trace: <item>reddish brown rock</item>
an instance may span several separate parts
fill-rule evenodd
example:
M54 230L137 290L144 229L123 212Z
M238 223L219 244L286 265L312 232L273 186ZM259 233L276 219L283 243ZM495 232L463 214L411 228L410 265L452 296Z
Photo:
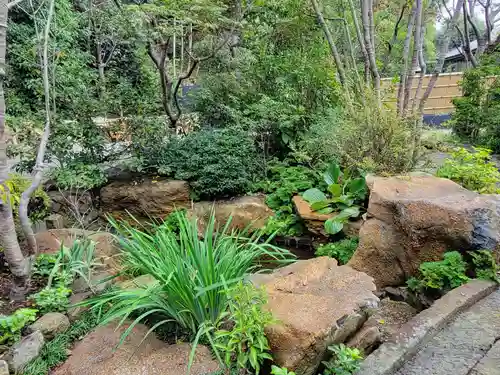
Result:
M403 284L408 277L415 275L421 262L441 260L444 252L452 250L461 250L490 249L497 252L500 248L500 201L498 196L478 194L467 190L452 181L431 176L407 176L386 178L375 177L371 183L371 191L368 209L369 219L364 223L360 231L360 245L348 264L355 269L365 272L373 277L378 287Z
M89 334L72 349L72 353L66 362L54 371L52 375L180 375L186 373L188 360L191 348L189 344L181 343L173 345L169 345L157 339L152 333L141 343L148 330L146 326L139 324L133 330L122 345L118 346L121 335L127 327L127 324L116 331L114 324L98 328ZM204 345L199 345L196 351L196 355L191 371L191 375L203 375L219 370L219 364L213 360L210 351Z
M345 341L356 332L367 318L366 310L376 306L379 300L373 293L375 286L370 277L347 266L338 266L336 259L322 257L293 263L268 275L255 276L254 283L265 286L268 294L267 308L280 323L265 328L270 343L274 360L277 364L303 375L313 375L327 351L329 345Z
M224 225L231 216L231 223L230 228L241 229L245 229L250 226L251 229L256 229L264 227L268 218L273 215L273 211L265 204L265 196L261 195L247 196L232 199L213 202L199 202L195 203L190 211L190 215L195 215L198 219L198 224L200 233L204 232L206 228L206 224L213 210L214 210L216 220L219 225Z
M157 219L163 219L168 216L171 212L177 209L187 208L191 206L191 201L189 195L189 186L187 182L183 181L163 179L145 179L142 181L117 181L105 186L101 190L101 207L103 214L109 214L116 218L125 219L130 218L129 213L138 219L142 220Z

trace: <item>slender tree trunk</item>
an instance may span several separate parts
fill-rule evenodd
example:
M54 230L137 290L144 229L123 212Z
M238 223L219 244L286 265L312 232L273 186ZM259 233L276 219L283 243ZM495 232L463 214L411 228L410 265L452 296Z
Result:
M465 0L457 0L452 16L449 23L447 27L439 37L438 46L437 62L432 76L422 98L420 102L419 109L419 113L423 113L424 106L432 91L441 72L442 72L447 51L450 37L450 30L454 28L457 22L459 16L461 12L462 5Z
M7 30L8 8L7 0L0 0L0 183L3 187L4 194L0 195L0 243L3 248L5 258L14 277L11 293L11 298L15 300L22 300L27 289L27 283L29 279L29 266L27 261L23 255L18 241L10 201L10 195L5 183L8 178L9 166L6 151L5 118L5 103L4 84L6 73L6 63L5 59L6 49L6 36Z
M361 0L361 10L363 26L364 42L368 55L370 64L370 68L374 84L374 87L378 101L380 102L380 77L377 66L376 61L374 46L372 43L373 39L371 26L372 22L371 18L373 17L373 2L370 0Z
M403 111L403 115L406 116L410 105L409 103L413 84L413 78L416 73L416 71L418 64L418 57L419 51L421 47L421 28L423 12L423 0L416 0L416 18L414 30L414 49L412 59L411 67L409 72L407 76L407 80L404 94Z
M311 3L318 19L319 23L322 28L326 38L329 45L332 56L336 65L339 76L340 81L342 85L346 85L346 75L343 63L332 35L329 29L319 8L318 4L316 0L311 0Z
M404 92L406 87L408 64L408 59L410 48L411 41L411 37L413 32L416 15L416 4L414 4L410 13L408 21L407 33L405 39L403 51L403 62L400 73L400 81L398 89L397 104L397 111L399 115L403 115L404 107Z
M356 35L360 46L363 57L364 64L365 78L366 84L369 84L370 68L370 64L368 55L359 23L356 10L353 3L353 0L348 0L352 16L354 26L355 26Z
M463 11L464 36L465 41L464 48L469 60L472 64L473 67L477 67L478 65L477 61L471 49L470 33L469 28L468 13L467 8L467 4L464 2L462 7ZM479 39L477 40L478 46L478 51L479 49Z
M95 41L96 45L96 61L98 69L99 83L99 98L102 100L106 99L105 98L105 85L106 87L105 78L105 65L102 59L102 47L100 41L96 39Z
M416 110L418 106L420 93L422 89L423 83L427 70L427 66L425 61L423 44L425 39L425 32L426 26L422 22L421 27L420 45L418 49L418 57L420 68L420 75L418 84L415 93L412 105L412 113L421 117L422 113L416 114Z
M31 255L35 256L38 252L37 245L31 222L28 215L28 205L31 196L40 185L43 177L45 154L50 134L51 116L51 103L50 96L48 48L50 33L50 28L54 12L54 8L55 0L51 0L49 4L49 8L46 21L43 38L43 52L41 61L42 67L42 73L45 102L45 113L46 117L44 131L38 150L36 162L33 172L33 177L32 182L28 189L22 193L19 205L19 217L23 231L27 239Z

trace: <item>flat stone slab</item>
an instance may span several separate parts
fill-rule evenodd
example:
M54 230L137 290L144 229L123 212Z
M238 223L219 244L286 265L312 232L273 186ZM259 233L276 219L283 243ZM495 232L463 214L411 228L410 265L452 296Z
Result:
M407 362L396 374L401 375L420 375L424 374L441 375L468 375L473 367L482 359L495 342L500 333L500 291L497 290L458 316L437 334L422 348L414 358ZM496 371L489 374L500 374L500 368L497 367Z
M356 375L392 375L415 356L418 351L435 337L441 329L451 322L461 313L492 293L498 298L499 292L496 283L482 280L474 280L453 290L438 300L428 309L423 311L401 327L398 333L393 336L363 361L361 368ZM417 373L420 375L429 374L435 375L434 372L424 372ZM495 312L500 321L500 316L498 308ZM446 375L458 375L451 372ZM400 373L406 375L412 373ZM482 322L487 325L487 321Z
M470 375L498 375L500 372L500 341L497 341L491 348L478 364L474 367L470 373Z
M50 374L55 375L181 375L186 373L191 346L186 343L180 343L173 345L169 345L157 339L153 333L144 338L149 329L144 325L140 324L136 325L123 344L119 345L121 334L129 327L130 322L117 329L115 324L98 327L75 345L70 356L67 361ZM191 375L203 375L213 373L219 369L219 364L213 358L208 348L202 345L198 345L195 357L191 371Z

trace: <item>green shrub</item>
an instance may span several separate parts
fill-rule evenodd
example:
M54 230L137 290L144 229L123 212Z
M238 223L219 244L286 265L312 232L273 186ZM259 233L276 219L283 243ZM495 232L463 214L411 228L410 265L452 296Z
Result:
M60 285L60 286L45 288L30 297L34 304L40 311L43 314L49 312L67 312L70 302L69 301L69 297L71 293L71 290L64 286Z
M69 190L70 188L88 190L97 187L103 186L107 181L107 177L102 167L98 165L91 165L79 163L70 163L63 167L61 166L50 171L50 176L58 188Z
M197 199L201 198L206 199L234 196L248 192L251 186L259 172L259 159L253 139L248 132L237 129L204 129L191 133L181 138L173 136L164 140L156 134L149 134L149 142L135 145L135 153L140 160L142 170L169 176L189 182L192 190L193 198Z
M500 73L500 50L498 49L494 52L486 55L481 60L481 64L477 67L465 71L460 84L462 89L463 97L452 99L455 109L452 115L451 123L454 133L458 135L461 139L477 144L485 144L496 152L500 152L500 131L498 126L500 119L500 80L497 78Z
M340 165L349 168L353 167L378 174L397 174L412 170L418 160L421 152L419 145L419 131L412 119L402 119L394 109L384 106L380 106L374 94L368 92L364 95L360 95L357 99L343 97L344 109L340 114L336 126L332 123L330 135L331 155L335 156Z
M111 291L84 303L98 308L110 305L110 309L103 318L102 325L120 318L121 322L135 314L134 325L153 315L159 318L155 328L173 320L182 328L194 334L203 331L207 324L215 327L221 315L226 311L227 299L224 292L226 286L230 287L258 268L258 261L263 257L280 262L288 261L293 257L290 253L261 240L259 236L245 237L246 233L228 230L230 221L219 231L215 232L216 222L212 213L204 234L200 240L196 218L189 219L184 215L179 215L179 233L175 233L166 226L157 227L151 235L124 223L111 222L117 232L125 268L133 268L137 273L153 275L157 282L149 287ZM129 334L130 330L123 333L123 339Z
M340 264L345 264L351 259L358 246L359 238L357 237L343 239L337 242L325 244L320 246L315 253L316 256L328 256L334 258L338 260Z
M35 190L30 199L28 207L28 213L29 217L32 222L39 222L46 218L50 213L51 201L48 195L40 187ZM22 193L30 187L31 180L18 174L9 174L9 178L6 182L6 185L10 192L10 198L14 217L17 218L18 214L19 205ZM0 198L5 199L5 193L4 188L0 185Z
M475 148L473 153L464 148L460 148L453 152L451 159L447 159L444 164L436 171L436 176L451 179L466 188L481 193L490 194L500 192L496 185L500 182L500 173L494 163L490 161L490 157L491 151L484 148Z
M331 346L327 348L333 353L333 358L327 362L323 362L325 369L323 375L351 375L360 369L360 365L363 358L359 350L355 348L350 348L342 344Z
M269 165L266 179L264 179L253 185L252 190L267 193L266 204L275 212L275 216L270 218L263 229L263 233L268 234L276 234L284 236L297 236L303 233L304 227L299 217L295 215L292 200L293 196L317 185L320 181L319 174L314 170L305 166L299 165L292 166L285 162L271 161Z
M33 265L33 277L48 279L57 261L57 256L53 254L41 254L37 256L37 257Z
M488 250L480 250L472 253L472 261L474 266L475 274L476 278L494 281L499 282L498 274L499 268L496 262L493 252Z
M274 365L272 365L271 370L271 375L296 375L295 372L291 371L287 371L289 370L286 368L281 368Z
M339 233L343 229L343 225L350 219L360 216L362 207L368 191L364 175L356 171L352 171L346 170L342 172L338 164L332 163L324 173L324 178L330 198L317 188L309 189L303 193L303 198L311 205L311 209L321 214L329 214L335 212L339 213L325 221L324 225L326 233L331 234Z
M234 288L229 291L229 310L226 316L223 315L222 326L230 326L231 330L221 329L216 330L214 336L215 347L223 356L227 368L231 367L232 363L236 362L238 368L251 370L252 373L259 374L263 361L266 359L272 360L269 344L264 332L264 328L270 324L275 323L271 313L263 310L263 307L267 302L266 294L264 289L257 289L250 284L244 284L240 281Z
M467 263L463 260L462 256L459 252L453 251L444 254L443 260L439 261L422 263L419 268L419 276L416 278L410 278L407 282L410 289L417 291L434 290L444 292L455 288L467 282L469 279L466 274L467 267Z
M27 324L35 321L38 310L34 309L27 308L23 308L17 310L12 314L8 316L0 316L0 344L12 344L18 341L21 337L21 331Z

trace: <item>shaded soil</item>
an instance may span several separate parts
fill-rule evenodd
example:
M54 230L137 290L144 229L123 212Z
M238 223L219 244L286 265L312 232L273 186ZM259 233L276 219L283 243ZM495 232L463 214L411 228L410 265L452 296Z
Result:
M30 300L17 301L13 301L9 298L13 283L13 277L4 259L4 254L0 252L0 315L9 315L19 308L31 307L33 304ZM45 286L46 280L38 279L33 279L28 288L26 295L28 296L39 291Z

